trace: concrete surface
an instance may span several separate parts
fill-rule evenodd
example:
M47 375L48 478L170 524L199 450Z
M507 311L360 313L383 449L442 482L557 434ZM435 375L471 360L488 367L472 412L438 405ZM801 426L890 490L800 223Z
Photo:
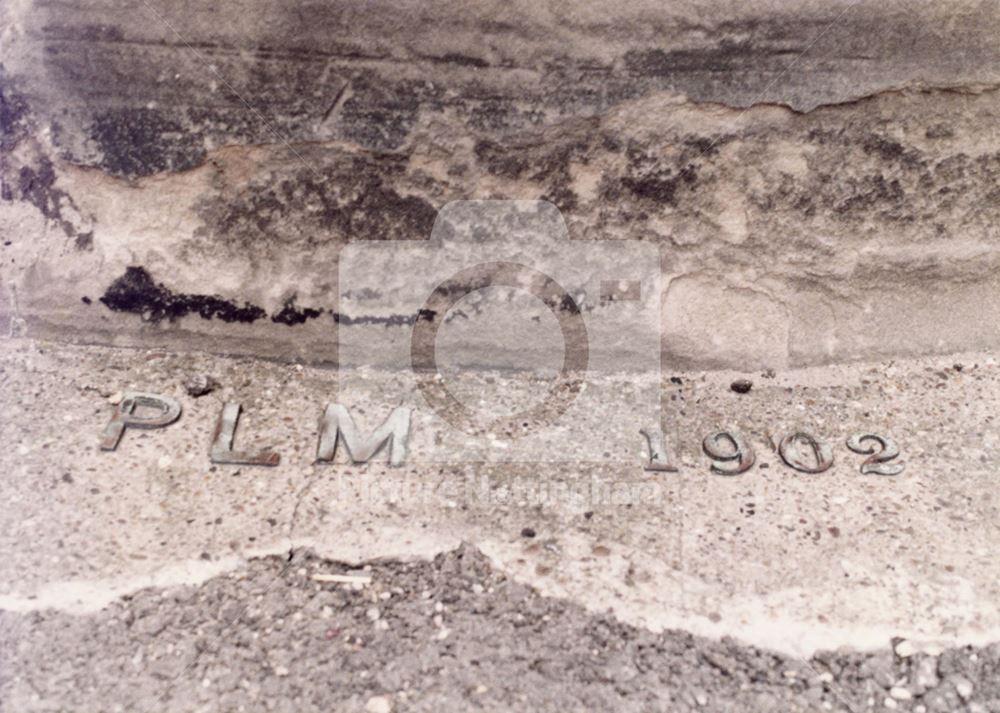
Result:
M296 4L228 0L202 9L163 0L99 4L21 0L0 6L3 143L0 157L1 329L7 333L79 342L205 350L331 363L338 353L339 253L350 240L426 240L438 210L454 199L546 199L560 207L573 240L639 240L661 248L664 349L674 368L775 368L997 348L1000 344L997 234L1000 178L998 11L990 2L838 2L574 3L401 2Z
M369 394L340 394L334 371L241 358L61 345L9 339L2 344L3 454L0 607L17 612L51 609L92 613L143 587L199 582L243 567L255 557L312 548L318 555L356 563L378 558L428 557L468 542L481 550L500 571L546 595L567 598L591 611L611 610L623 622L655 631L680 627L700 635L724 635L800 657L841 646L873 650L900 636L919 647L992 642L998 639L997 502L993 487L1000 443L991 428L1000 368L989 355L794 370L771 376L752 372L753 390L739 395L728 388L737 373L679 373L663 376L664 428L681 470L675 474L643 471L643 442L635 431L602 459L543 463L442 461L433 421L416 417L406 466L313 465L322 404L341 397L363 427L372 428L395 403L383 403L385 383L373 378ZM179 422L160 431L129 430L115 452L99 452L95 443L122 389L153 390L179 398L185 410ZM228 398L244 404L236 447L273 446L284 458L277 468L212 465L207 456L213 423ZM711 475L701 438L725 426L742 431L758 453L758 466L734 479ZM834 446L835 465L823 475L805 475L785 467L768 445L796 427L810 432ZM899 477L862 476L860 458L842 445L849 434L869 428L897 439L907 468ZM181 386L193 374L212 374L223 386L196 400ZM609 395L603 417L609 424L628 416L628 402Z

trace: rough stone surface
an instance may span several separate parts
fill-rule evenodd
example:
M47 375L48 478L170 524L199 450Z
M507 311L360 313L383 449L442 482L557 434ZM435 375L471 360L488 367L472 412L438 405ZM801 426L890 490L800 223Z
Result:
M999 216L1000 18L990 3L859 2L574 3L571 9L554 3L385 3L378 5L225 2L201 9L163 1L108 5L23 1L0 8L0 121L3 127L0 211L4 333L90 342L197 348L325 362L336 359L338 253L346 240L425 239L441 206L460 198L545 198L561 209L573 239L647 240L662 247L664 358L674 367L778 367L997 347L1000 343Z
M94 614L78 617L50 611L27 614L0 613L0 709L7 711L89 710L94 711L166 710L370 711L514 710L714 711L861 711L890 697L902 711L999 710L1000 646L964 647L902 659L885 649L869 653L823 652L802 660L723 639L715 641L674 630L655 633L622 623L607 613L591 613L564 599L546 597L496 571L481 552L467 544L426 562L377 561L358 566L324 559L302 550L250 562L239 570L198 585L141 590ZM944 675L912 695L906 687L916 671L930 666ZM363 574L371 580L365 585L327 583L313 578L332 573Z

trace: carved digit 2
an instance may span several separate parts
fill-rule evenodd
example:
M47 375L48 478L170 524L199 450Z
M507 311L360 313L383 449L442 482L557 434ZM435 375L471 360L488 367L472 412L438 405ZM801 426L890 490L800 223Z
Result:
M864 474L886 475L888 476L897 475L902 472L905 466L901 463L887 463L896 458L900 453L898 445L890 438L871 433L859 433L847 438L847 447L856 453L870 455L861 465L860 472ZM873 441L880 445L880 450L876 451L874 446L864 446L863 441Z

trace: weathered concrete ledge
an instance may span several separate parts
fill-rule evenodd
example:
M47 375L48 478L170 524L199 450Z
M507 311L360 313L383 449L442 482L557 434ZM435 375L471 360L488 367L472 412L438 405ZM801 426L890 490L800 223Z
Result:
M11 3L2 8L0 226L0 333L96 343L194 348L323 362L337 359L338 255L346 240L426 239L438 210L450 200L474 198L546 199L560 207L573 239L642 240L658 244L662 251L664 360L675 367L782 367L898 355L930 354L1000 346L1000 194L1000 93L1000 18L988 5L887 2L712 3L706 5L578 4L567 18L545 3L514 3L500 11L484 3L385 4L376 12L340 3L302 8L241 1L182 11L170 2L106 5Z

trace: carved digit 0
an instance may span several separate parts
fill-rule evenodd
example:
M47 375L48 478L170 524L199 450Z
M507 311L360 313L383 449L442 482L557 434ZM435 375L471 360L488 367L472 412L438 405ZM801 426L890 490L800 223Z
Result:
M779 447L779 454L782 460L790 467L801 472L810 473L820 473L825 471L833 465L833 456L832 447L827 443L817 441L814 437L807 433L799 431L785 436L781 441ZM803 453L803 449L812 452L811 462Z
M899 456L900 452L898 445L890 438L871 433L859 433L847 438L847 447L856 453L870 455L860 466L860 473L889 476L897 475L904 470L905 465L901 463L888 463ZM863 441L873 441L881 447L879 451L873 445L864 446Z
M746 471L755 464L755 454L751 445L737 432L721 431L706 437L703 441L703 451L714 460L724 462L736 462L732 468L721 468L718 463L712 463L711 472L721 475L730 476L737 475ZM723 450L722 442L727 442L731 445L731 449Z

